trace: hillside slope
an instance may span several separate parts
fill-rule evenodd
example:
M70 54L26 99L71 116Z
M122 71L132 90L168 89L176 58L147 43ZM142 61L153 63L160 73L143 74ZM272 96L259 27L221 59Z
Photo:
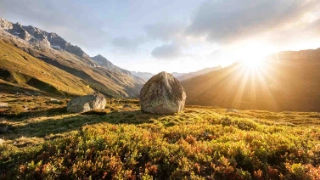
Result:
M60 95L68 94L75 95L83 95L94 91L84 83L82 82L80 78L73 76L73 75L33 57L20 49L11 45L5 41L0 40L0 79L3 79L0 83L3 87L2 91L9 90L9 88L4 87L15 86L28 89L32 91L38 91L47 92Z
M141 82L137 82L134 77L119 70L100 66L95 62L83 51L78 47L66 42L66 41L56 34L47 32L31 26L23 26L18 23L14 24L2 19L0 21L0 37L7 43L19 48L32 56L60 69L78 78L78 80L95 90L109 97L134 97L138 95L141 88Z
M320 49L314 50L307 50L295 52L282 52L269 57L260 69L252 70L248 69L242 64L238 63L226 68L187 80L182 82L182 85L185 89L187 93L187 104L207 105L218 106L229 108L252 109L283 110L308 111L320 111L320 75L319 71L320 65Z

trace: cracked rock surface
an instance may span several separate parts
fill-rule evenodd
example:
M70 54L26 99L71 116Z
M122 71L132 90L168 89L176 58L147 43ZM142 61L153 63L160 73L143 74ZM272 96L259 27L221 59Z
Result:
M151 113L156 114L171 114L179 112L183 110L185 103L186 98L186 94L183 88L180 84L179 81L170 74L163 71L149 79L147 83L143 87L140 92L140 103L142 111Z

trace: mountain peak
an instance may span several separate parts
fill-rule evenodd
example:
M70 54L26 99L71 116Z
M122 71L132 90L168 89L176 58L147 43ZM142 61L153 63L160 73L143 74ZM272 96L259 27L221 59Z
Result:
M97 55L93 57L90 58L96 58L103 59L107 60L107 58L106 58L100 54Z
M57 50L64 50L70 53L80 57L82 58L89 59L89 56L79 47L70 43L69 43L61 37L55 33L49 33L36 27L30 25L26 26L25 26L18 22L17 23L13 23L1 17L0 22L0 27L11 34L20 38L35 46L40 46L46 47L53 48Z
M0 18L0 28L7 29L11 29L12 27L12 23L7 20L3 18Z
M103 66L108 67L113 66L113 64L106 58L100 54L97 55L93 57L90 58L99 64Z
M9 22L9 21L3 18L0 18L0 22Z
M123 73L131 76L131 75L130 71L120 68L119 67L115 65L106 58L100 54L97 55L93 57L91 57L91 59L101 66L106 68L111 69L117 70Z
M93 57L91 57L91 59L101 64L102 63L107 63L105 62L109 63L110 62L111 63L109 60L100 54L97 55Z

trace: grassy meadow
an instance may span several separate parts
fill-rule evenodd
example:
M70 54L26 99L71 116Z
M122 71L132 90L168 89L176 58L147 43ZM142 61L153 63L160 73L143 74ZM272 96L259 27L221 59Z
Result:
M78 114L66 113L66 106L68 99L61 99L57 102L52 102L50 97L1 94L0 101L9 103L10 108L0 108L0 179L320 179L320 113L312 112L273 112L258 110L228 110L216 107L192 106L187 106L182 113L171 115L155 115L142 113L137 100L121 100L117 99L109 100L104 110Z

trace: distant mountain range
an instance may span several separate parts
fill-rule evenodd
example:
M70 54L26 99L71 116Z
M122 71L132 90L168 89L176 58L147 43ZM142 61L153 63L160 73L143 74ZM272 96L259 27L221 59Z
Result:
M261 69L249 70L241 63L236 63L231 66L183 81L181 85L185 88L187 95L187 104L198 105L204 105L217 106L227 108L252 109L263 109L277 111L320 111L320 48L314 50L310 50L281 52L270 56Z
M221 66L219 66L215 67L205 68L198 71L187 73L181 73L175 72L171 73L172 75L180 81L186 80L206 73L218 70L222 68ZM146 81L150 79L153 75L156 75L148 72L141 72L131 71L131 75L132 74Z
M221 66L216 66L218 67L211 67L202 69L194 72L186 73L178 73L174 72L172 73L174 77L176 77L179 81L183 81L200 75L206 74L206 73L218 70L222 68Z
M98 68L99 66L103 67L108 68L106 69L117 71L132 77L135 81L136 83L140 84L144 84L145 82L145 80L134 74L130 71L125 69L123 69L117 66L112 63L107 59L101 55L99 54L96 56L90 58L94 61L94 62L98 64Z
M133 75L138 77L144 80L144 81L148 81L151 77L155 75L155 74L147 72L143 72L131 71L131 72Z
M145 81L131 74L128 70L122 69L114 65L104 57L100 55L91 58L79 47L71 44L55 33L50 33L33 26L25 26L18 23L12 23L4 19L0 19L0 41L2 49L0 56L0 71L6 75L0 76L1 80L1 86L24 88L31 90L38 90L42 92L47 92L46 89L38 87L37 83L30 83L29 80L34 79L44 84L43 87L52 87L50 93L69 95L75 95L86 94L89 92L98 91L110 97L137 97L142 86ZM83 91L77 91L78 87L84 89ZM23 60L28 62L26 65ZM50 80L46 79L50 76ZM70 81L70 79L78 81Z

